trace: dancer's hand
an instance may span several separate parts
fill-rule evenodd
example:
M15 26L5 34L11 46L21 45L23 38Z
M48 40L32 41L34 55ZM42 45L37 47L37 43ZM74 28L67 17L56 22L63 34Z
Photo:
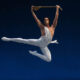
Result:
M34 8L34 7L32 4L31 9L32 12Z
M63 9L58 5L56 5L56 8L60 9L62 12Z
M40 6L31 6L31 10L35 10L36 11L40 9L42 7Z
M60 6L58 5L56 5L56 8L60 8Z

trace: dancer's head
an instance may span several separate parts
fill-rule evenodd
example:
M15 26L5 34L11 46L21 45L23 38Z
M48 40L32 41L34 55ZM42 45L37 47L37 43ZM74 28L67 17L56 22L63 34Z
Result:
M49 19L50 18L46 17L44 19L44 24L45 26L49 26Z

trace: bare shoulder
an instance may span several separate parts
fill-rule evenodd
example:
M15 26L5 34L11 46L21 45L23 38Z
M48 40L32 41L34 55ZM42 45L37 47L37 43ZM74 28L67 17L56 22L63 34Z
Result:
M42 23L38 25L40 28L40 29L44 29L44 25Z
M39 24L40 29L44 30L44 26L45 27L42 23L40 26Z

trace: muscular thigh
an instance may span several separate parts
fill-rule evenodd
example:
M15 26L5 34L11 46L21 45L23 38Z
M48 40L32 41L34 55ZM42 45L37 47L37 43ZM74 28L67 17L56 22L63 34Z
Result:
M42 53L47 56L50 57L51 57L51 53L47 46L42 48L41 49Z

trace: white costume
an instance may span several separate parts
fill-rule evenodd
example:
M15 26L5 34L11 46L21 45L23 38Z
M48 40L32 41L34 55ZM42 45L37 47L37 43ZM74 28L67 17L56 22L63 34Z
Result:
M52 61L51 60L51 55L50 51L47 46L49 45L47 44L54 43L58 43L57 40L52 41L51 33L50 32L48 28L46 27L44 27L45 31L45 35L40 37L39 39L28 39L16 38L12 38L2 37L1 39L4 41L11 41L21 43L32 45L40 47L41 50L43 54L39 54L37 51L33 51L29 50L29 53L38 57L48 62Z

